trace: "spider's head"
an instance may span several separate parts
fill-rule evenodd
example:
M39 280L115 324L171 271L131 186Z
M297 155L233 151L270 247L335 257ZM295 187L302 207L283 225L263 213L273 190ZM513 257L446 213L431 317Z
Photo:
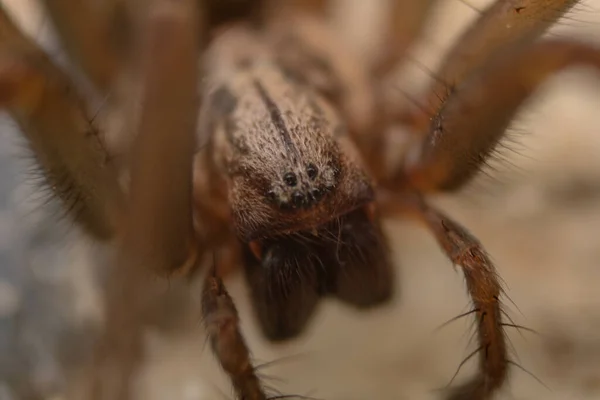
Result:
M313 230L338 217L363 206L373 201L374 191L369 177L351 151L344 148L343 142L331 137L319 137L313 136L310 141L297 146L296 157L268 152L264 153L259 162L246 163L239 169L245 172L233 179L230 191L230 202L238 235L244 242L305 230Z

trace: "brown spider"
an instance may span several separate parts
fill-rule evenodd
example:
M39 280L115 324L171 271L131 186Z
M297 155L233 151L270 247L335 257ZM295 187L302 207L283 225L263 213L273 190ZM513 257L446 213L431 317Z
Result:
M71 216L96 240L113 240L118 248L108 305L107 329L97 351L97 374L110 373L105 364L106 353L119 353L125 361L118 371L121 387L111 399L128 398L127 382L139 355L134 314L146 299L131 292L146 271L167 275L192 276L206 255L225 249L243 266L257 318L267 338L275 341L292 338L303 332L321 299L329 295L357 308L377 307L393 297L393 269L380 225L382 216L413 216L429 228L448 257L463 269L477 322L479 371L471 380L449 392L448 399L488 399L505 383L509 368L501 306L502 292L495 269L479 242L464 228L425 202L424 195L463 188L484 165L518 108L548 76L566 67L584 63L600 68L600 50L589 45L567 40L539 41L540 35L578 1L542 0L498 0L483 12L452 49L437 73L437 83L422 95L427 107L398 112L387 105L380 82L405 57L407 48L419 34L433 0L397 0L391 4L384 52L368 63L353 56L323 23L327 1L205 0L100 1L47 0L43 2L72 61L89 79L92 95L104 97L115 118L92 119L73 80L46 55L35 42L21 32L2 8L0 16L0 98L25 135L53 192ZM268 399L255 371L239 328L237 312L221 280L221 267L207 274L202 303L203 316L212 347L240 399ZM394 125L403 124L413 135L405 152L393 148ZM95 387L91 395L99 399L102 388ZM109 123L115 119L127 121L120 126Z

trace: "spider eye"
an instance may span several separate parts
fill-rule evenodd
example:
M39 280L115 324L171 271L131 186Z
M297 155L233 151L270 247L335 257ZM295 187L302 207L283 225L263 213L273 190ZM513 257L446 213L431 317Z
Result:
M316 189L311 190L310 195L312 199L312 200L317 201L321 200L323 196L323 192L319 189L315 188Z
M306 173L307 171L308 177L312 180L313 180L317 177L318 173L318 171L317 167L313 164L312 163L308 165L307 168Z
M305 196L301 193L297 191L293 193L292 198L292 202L294 206L298 208L303 206L304 204L305 206Z
M283 178L285 182L288 186L292 187L296 186L297 182L297 178L295 174L293 172L289 172L285 174Z

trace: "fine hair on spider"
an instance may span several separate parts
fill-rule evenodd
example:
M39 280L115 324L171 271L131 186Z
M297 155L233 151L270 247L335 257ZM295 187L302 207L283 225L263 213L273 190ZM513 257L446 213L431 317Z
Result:
M239 399L275 399L287 396L267 396L241 332L237 310L223 283L228 271L240 269L249 288L249 301L263 336L271 341L289 340L305 332L323 298L333 298L362 311L386 304L397 294L389 241L381 225L383 218L412 218L433 234L444 255L463 272L476 326L477 349L467 358L478 357L478 370L469 380L443 393L448 400L489 400L503 387L515 362L509 358L505 328L520 328L503 314L504 293L498 273L482 244L463 226L425 200L430 195L455 192L470 183L497 148L516 112L549 77L564 69L580 65L600 68L600 47L571 39L542 39L542 34L578 2L573 0L497 0L489 5L458 39L434 74L438 79L416 99L421 106L407 113L389 108L381 79L406 57L407 48L419 37L436 1L411 0L391 2L383 34L382 49L373 59L365 60L353 53L327 21L327 0L139 0L41 0L73 65L83 72L100 98L106 98L106 114L91 119L87 102L70 73L57 66L33 39L21 32L4 8L0 8L0 101L21 130L54 196L92 239L114 244L113 266L105 295L106 323L91 365L90 400L131 400L131 381L143 360L142 317L156 301L144 285L148 276L189 279L203 269L207 257L217 251L230 256L205 275L201 306L205 329L213 351ZM394 126L404 125L410 136L403 158L395 159Z

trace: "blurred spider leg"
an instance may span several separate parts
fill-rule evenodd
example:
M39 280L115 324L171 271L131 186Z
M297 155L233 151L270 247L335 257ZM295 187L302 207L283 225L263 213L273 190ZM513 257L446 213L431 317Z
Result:
M86 114L85 106L68 77L57 68L37 45L20 31L2 7L0 7L0 105L8 110L13 119L17 122L40 166L40 171L55 195L61 200L68 215L98 239L107 239L115 234L124 206L124 196L118 184L116 171L110 163L108 154L98 132Z
M568 67L584 65L600 68L600 48L573 41L555 40L541 42L505 53L504 57L491 64L469 79L452 94L431 120L428 134L423 141L415 145L409 152L403 169L397 171L387 185L394 190L403 185L419 192L448 191L458 189L470 181L482 167L503 135L513 117L530 95L553 74Z
M319 14L326 14L332 0L291 0L292 6L294 6L312 12Z
M140 71L144 90L140 100L141 114L132 153L130 202L118 248L116 267L108 286L106 310L106 330L100 339L94 361L92 398L118 400L131 398L130 382L142 357L142 331L144 323L144 314L148 313L152 298L148 279L155 275L186 275L197 265L200 249L193 230L192 205L192 167L195 144L199 78L198 53L198 23L199 13L196 0L155 0L149 10L148 17L143 26Z
M155 0L156 6L150 11L143 48L141 73L144 88L140 104L142 109L132 153L130 204L123 240L123 250L132 255L136 263L159 274L177 272L184 275L195 263L197 257L196 240L193 229L192 206L193 157L195 152L197 119L199 103L198 11L195 1Z
M432 8L438 0L394 0L388 3L390 3L384 27L380 53L375 59L373 70L376 77L380 77L392 71L402 60L410 46L413 44L422 32Z
M498 51L520 43L530 42L540 37L559 19L567 13L580 0L498 0L489 6L458 39L455 46L450 50L438 72L440 80L450 85L457 85L471 72L480 66Z
M104 93L108 92L119 70L120 57L123 53L124 43L128 41L127 31L130 27L127 19L126 8L124 0L104 0L100 1L84 0L43 0L44 5L59 35L62 42L70 56L87 75L97 89Z
M462 268L466 281L467 289L473 304L473 312L476 316L478 345L476 350L470 357L479 354L479 370L476 376L464 384L451 390L448 400L481 400L490 399L496 390L500 388L507 379L508 367L512 362L508 359L506 338L502 322L502 305L499 298L503 293L496 270L481 243L459 224L423 201L421 197L408 194L400 194L385 198L382 205L386 212L409 214L425 224L434 235L439 245L454 264Z
M212 349L223 369L230 378L238 399L266 400L267 399L250 358L250 353L240 330L238 313L233 300L227 292L221 279L213 274L209 274L206 279L202 297L202 305L203 319Z
M437 72L435 82L428 91L425 100L431 112L427 113L416 111L421 115L418 122L417 130L425 131L430 117L453 90L457 87L475 70L504 49L508 49L514 46L529 44L539 37L560 18L579 2L578 0L497 0L481 13L479 17L464 32L449 51Z
M24 53L28 51L34 54L40 54L40 58L46 53L38 46L36 42L22 32L10 15L10 13L2 2L0 2L0 45L4 48L11 46L20 54Z
M266 0L266 4L268 11L272 13L276 17L282 10L286 12L296 12L299 10L316 15L323 16L327 16L331 5L331 0L289 0L282 2L279 0Z

